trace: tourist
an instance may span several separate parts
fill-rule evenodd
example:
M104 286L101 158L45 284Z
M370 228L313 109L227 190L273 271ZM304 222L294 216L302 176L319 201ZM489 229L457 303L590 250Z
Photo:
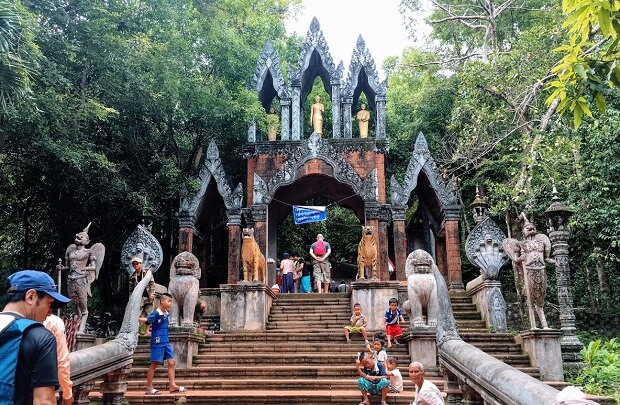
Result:
M163 363L166 359L168 363L168 374L170 393L179 392L186 392L185 387L177 385L175 381L175 370L176 362L172 348L169 342L168 330L169 324L169 310L172 305L172 296L168 293L163 293L160 298L160 302L159 307L145 318L140 318L140 322L145 323L152 326L150 346L151 346L150 360L151 364L147 373L147 386L146 395L159 395L161 392L153 387L153 380L155 371L159 363Z
M386 378L386 371L383 364L374 360L369 353L361 353L356 362L356 369L359 375L358 384L363 399L359 405L370 405L370 401L369 394L381 395L381 405L387 405L387 397L389 382Z
M316 242L311 245L309 253L313 259L313 274L316 282L317 292L321 294L322 290L321 285L324 284L324 292L328 293L331 276L331 266L328 258L331 253L331 248L329 243L325 241L322 234L318 234Z
M43 323L46 329L48 329L55 337L57 348L57 354L58 376L60 387L62 390L62 405L72 405L74 401L72 393L72 388L73 384L71 380L69 353L65 332L65 325L63 320L59 317L50 313Z
M423 365L418 362L412 362L409 366L409 374L411 382L414 384L415 390L415 399L412 405L445 405L440 391L436 385L429 381L424 379L425 374Z
M343 279L341 281L338 287L337 286L337 291L340 292L344 293L349 292L350 288Z
M280 263L280 270L282 278L281 293L293 293L294 289L294 280L295 266L288 253L283 253L281 262Z
M386 331L388 346L387 344L388 349L392 347L391 340L393 339L395 345L399 345L398 338L402 336L403 332L401 327L399 323L404 321L401 310L398 307L398 300L395 298L391 298L389 301L389 307L385 313L384 318L384 328Z
M311 293L311 275L313 266L309 256L303 262L302 272L301 276L300 285L300 293Z
M315 98L315 103L311 105L310 117L310 121L313 127L313 131L320 135L323 133L323 121L324 105L320 101L320 96L317 95Z
M55 388L58 384L56 340L51 332L41 325L53 309L59 308L70 302L70 299L58 293L52 278L44 272L33 270L23 270L10 275L6 282L5 306L0 316L6 331L11 331L12 335L20 337L3 341L0 350L5 369L15 365L17 370L9 376L12 381L0 381L5 389L0 390L0 403L11 403L17 405L39 403L55 403ZM22 333L16 332L23 329Z
M350 324L344 327L344 332L347 343L351 343L350 333L361 333L365 341L365 344L369 345L366 329L367 323L367 319L362 313L362 309L360 303L355 303L353 309L353 313L350 319Z
M389 383L388 391L392 393L399 393L403 391L403 379L401 374L398 368L398 362L395 356L389 356L386 361L386 374L389 379Z
M293 272L294 287L294 293L300 292L300 282L302 275L303 266L303 262L300 257L298 253L294 252L290 254L293 261L294 273Z
M153 311L155 298L155 284L152 278L148 283L147 287L142 294L141 309L140 317L145 317ZM134 272L129 278L129 293L131 294L137 285L147 273L143 267L143 261L141 257L132 257L131 262ZM150 327L146 326L146 335L150 335Z

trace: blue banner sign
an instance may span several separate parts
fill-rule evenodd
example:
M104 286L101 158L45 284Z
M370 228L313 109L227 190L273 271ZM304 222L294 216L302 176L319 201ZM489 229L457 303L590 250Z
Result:
M327 214L326 207L322 206L293 206L294 223L297 225L314 222L323 221L327 220Z

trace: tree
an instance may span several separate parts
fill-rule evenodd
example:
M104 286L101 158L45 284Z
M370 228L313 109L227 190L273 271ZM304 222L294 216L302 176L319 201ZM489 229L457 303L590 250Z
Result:
M25 98L29 92L32 73L28 59L35 56L37 50L32 40L32 35L30 30L31 18L18 4L4 0L0 0L0 108L6 113L8 103L12 101L19 101Z
M573 115L574 127L578 128L582 123L584 114L592 118L591 106L593 102L602 113L606 108L606 101L611 89L620 85L620 67L618 63L620 56L619 38L620 28L620 2L605 0L599 1L585 0L563 0L562 8L567 17L562 26L568 29L569 37L566 43L556 48L555 52L560 52L564 55L551 71L558 77L548 84L552 91L546 101L549 106L560 100L557 108L560 113L570 110Z

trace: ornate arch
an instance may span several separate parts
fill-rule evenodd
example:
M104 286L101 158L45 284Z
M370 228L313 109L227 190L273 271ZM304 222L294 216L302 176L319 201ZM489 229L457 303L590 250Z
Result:
M211 179L215 181L219 193L223 198L225 206L228 211L236 210L240 210L243 198L243 188L241 182L232 191L227 180L225 171L221 161L219 151L214 140L211 140L208 147L206 156L200 171L198 178L200 184L200 188L196 194L190 196L185 188L181 193L181 200L179 212L179 216L180 226L188 226L193 227L200 212L201 207L206 203L203 200Z
M289 90L286 85L281 68L279 56L274 46L268 42L264 46L261 52L253 77L249 87L257 92L262 105L267 111L268 105L276 95L282 100L290 97ZM271 83L267 83L267 79L270 74L272 79ZM271 84L273 88L268 87ZM275 95L273 92L275 89Z
M297 83L302 87L301 100L305 100L310 92L312 86L311 82L317 75L321 77L326 88L327 93L332 97L332 90L329 83L341 81L344 68L342 61L336 68L331 54L318 20L313 18L304 43L300 52L297 68L291 71L290 76L291 83Z
M416 140L413 152L407 168L405 178L401 185L393 175L390 181L390 187L391 195L390 200L393 206L398 208L406 207L411 194L417 187L420 173L424 173L429 186L440 205L437 213L431 213L434 219L433 223L437 225L443 221L447 215L454 216L458 219L461 209L456 195L453 191L455 186L451 181L445 182L440 173L436 172L434 161L429 151L427 141L421 131Z
M352 104L356 105L360 94L363 90L367 92L371 105L375 105L377 96L386 96L387 92L387 81L380 81L376 68L374 60L369 51L361 34L357 40L357 42L352 54L348 74L346 79L343 93L343 97L352 99ZM359 81L362 72L368 82L360 83Z
M293 183L298 177L298 169L311 159L319 159L325 162L333 168L333 177L338 181L348 185L365 201L378 201L378 184L376 168L363 179L356 173L354 169L342 156L344 149L332 146L317 134L313 133L307 140L289 154L283 167L279 170L267 182L258 175L254 173L254 204L261 204L270 202L279 188Z

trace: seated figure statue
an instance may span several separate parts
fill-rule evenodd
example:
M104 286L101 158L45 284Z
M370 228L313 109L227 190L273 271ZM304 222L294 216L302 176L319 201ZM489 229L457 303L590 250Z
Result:
M413 327L422 327L426 326L423 319L423 313L426 312L427 326L432 327L437 326L438 308L437 286L434 274L434 270L437 268L431 255L424 250L418 249L409 254L406 261L405 270L407 278L408 294L408 300L403 304L403 308L411 310L411 322Z

